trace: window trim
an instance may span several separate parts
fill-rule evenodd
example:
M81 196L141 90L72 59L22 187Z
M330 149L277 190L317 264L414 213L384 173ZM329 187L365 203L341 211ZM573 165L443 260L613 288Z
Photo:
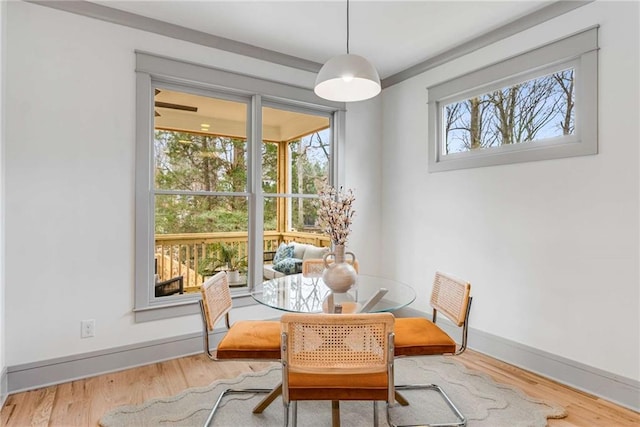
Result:
M180 295L157 299L153 293L154 213L153 204L154 194L153 181L154 162L152 141L154 133L153 106L154 87L158 84L179 87L195 93L199 90L223 96L227 95L232 99L242 98L249 101L247 143L248 157L247 170L249 187L247 188L250 208L256 206L257 217L250 218L248 233L255 238L249 240L249 250L255 260L262 256L261 248L252 241L263 237L260 224L262 191L260 180L250 179L261 174L260 145L253 142L261 140L261 112L263 102L273 102L293 108L303 108L334 115L334 123L338 130L343 128L345 104L320 99L311 90L156 55L136 50L136 100L135 238L134 311L135 323L198 313L197 295ZM334 137L334 165L338 158L338 150L344 143L344 132L335 132ZM252 304L245 290L236 296L241 305ZM341 182L335 167L331 177L334 182ZM259 273L256 266L253 271L254 275Z
M434 172L479 167L597 154L597 123L598 25L559 40L428 88L428 172ZM519 144L489 148L477 151L456 153L445 155L443 151L443 107L447 104L507 86L517 81L521 81L545 75L549 70L559 70L568 66L574 68L576 73L575 102L576 115L575 134L532 143Z

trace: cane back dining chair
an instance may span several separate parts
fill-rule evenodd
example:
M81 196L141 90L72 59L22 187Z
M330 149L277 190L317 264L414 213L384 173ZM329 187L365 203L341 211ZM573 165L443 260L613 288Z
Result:
M302 266L302 272L303 276L308 277L321 277L325 267L324 263L324 259L320 258L311 258L303 260ZM351 263L354 268L356 272L359 272L359 264L357 260L350 261L346 261Z
M284 426L288 425L290 404L293 427L297 425L297 400L332 400L332 426L340 426L339 400L373 400L374 425L378 425L377 400L385 401L387 406L387 420L389 404L394 403L393 361L393 340L394 318L391 313L343 314L290 314L283 315L281 319L282 335L282 393L284 408Z
M433 312L431 321L422 317L397 318L395 325L395 356L459 355L465 351L467 345L468 325L472 299L470 295L471 285L467 282L440 272L436 272L430 300ZM441 387L435 384L411 384L407 385L396 385L396 391L407 390L425 389L437 391L460 421L434 424L422 423L421 426L466 426L466 419ZM461 345L457 347L456 342L442 329L436 324L438 313L443 315L456 326L461 329Z
M202 297L200 301L203 329L203 345L205 354L212 360L246 360L279 361L280 357L280 321L267 321L247 320L230 323L229 313L232 308L232 300L226 272L219 272L204 282L201 288ZM272 389L227 389L222 392L213 407L206 421L205 426L210 424L221 402L226 395L233 394L267 394L266 398L254 409L254 413L261 412L280 393L280 385ZM224 316L227 331L214 352L210 350L209 334Z

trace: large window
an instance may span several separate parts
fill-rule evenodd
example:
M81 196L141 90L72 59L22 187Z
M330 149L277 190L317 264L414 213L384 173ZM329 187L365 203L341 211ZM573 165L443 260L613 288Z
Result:
M199 289L203 281L219 271L226 271L236 296L246 295L254 283L261 281L265 254L276 249L280 243L293 241L316 243L326 239L317 227L316 190L321 181L338 182L335 151L339 144L343 104L321 101L310 91L150 55L137 53L137 111L138 117L136 163L136 320L146 320L195 312Z
M429 88L429 171L438 171L591 154L597 153L597 29L593 28L494 65Z

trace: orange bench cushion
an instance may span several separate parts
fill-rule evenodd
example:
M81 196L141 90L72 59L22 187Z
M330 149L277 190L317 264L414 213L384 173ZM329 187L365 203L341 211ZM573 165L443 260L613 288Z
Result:
M454 353L456 349L456 343L452 338L435 324L425 318L419 317L411 317L407 318L396 318L395 323L395 327L394 352L395 356L405 356L434 355L448 353Z
M217 359L268 359L277 360L281 358L280 347L280 339L281 327L279 321L238 321L233 324L219 344L217 348Z

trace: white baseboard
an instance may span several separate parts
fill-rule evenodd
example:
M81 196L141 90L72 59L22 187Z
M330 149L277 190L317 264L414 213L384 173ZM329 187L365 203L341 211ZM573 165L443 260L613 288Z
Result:
M7 369L5 366L0 374L0 408L2 408L7 398L9 393L8 390L8 380Z
M8 367L2 373L0 396L19 392L144 365L202 352L202 334L195 333L168 339L158 340L61 358ZM484 332L470 328L469 333L469 348L580 390L587 392L636 411L640 411L640 382L592 367ZM459 332L453 325L440 318L438 324L455 338ZM403 316L426 315L425 313L410 309L403 309L397 314ZM213 333L210 338L212 347L216 345L225 332L221 330Z
M200 332L166 339L157 340L87 353L8 367L7 372L8 393L15 393L67 382L154 363L203 352L202 336ZM221 329L213 332L210 336L210 345L214 348L224 334L225 330Z
M550 353L481 331L470 328L468 336L468 348L521 368L538 374L574 388L602 398L635 411L640 411L640 381L618 375L596 368ZM439 316L438 325L453 337L457 339L461 331L445 318ZM431 315L412 309L402 309L399 315L404 316L423 316L431 319Z

